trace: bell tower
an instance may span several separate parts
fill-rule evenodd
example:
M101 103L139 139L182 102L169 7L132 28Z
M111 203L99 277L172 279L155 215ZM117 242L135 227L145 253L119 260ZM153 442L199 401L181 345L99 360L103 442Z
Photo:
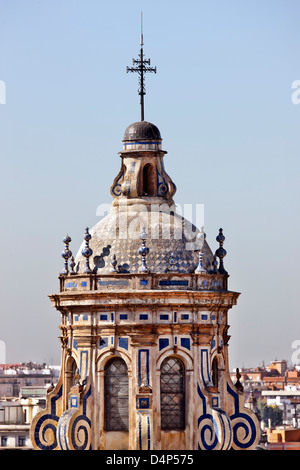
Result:
M123 142L123 150L120 154L122 161L120 172L115 179L111 188L111 194L114 198L113 204L118 205L120 201L126 199L127 204L135 204L139 202L145 204L163 203L174 204L173 197L176 191L176 187L172 180L166 172L164 166L164 155L168 152L162 151L162 140L159 129L153 124L145 121L140 121L129 125L125 131Z
M71 236L64 237L63 266L59 278L59 291L49 296L53 306L60 314L61 371L58 383L48 391L46 409L33 418L30 437L36 450L202 450L254 449L260 437L259 423L254 413L245 407L243 391L238 383L231 382L228 363L229 333L229 311L237 302L239 294L228 289L228 273L225 268L225 237L221 227L216 237L217 246L211 250L203 227L197 228L178 213L173 200L177 188L165 170L161 133L155 125L144 120L144 72L146 67L141 43L140 59L135 64L140 69L142 120L126 127L121 153L121 168L111 187L112 202L110 212L90 230L86 227L82 244L74 258Z

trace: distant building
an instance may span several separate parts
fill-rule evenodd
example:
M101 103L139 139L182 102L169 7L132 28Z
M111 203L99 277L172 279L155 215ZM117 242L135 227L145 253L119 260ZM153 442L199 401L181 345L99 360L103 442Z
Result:
M261 367L246 369L239 369L240 377L240 381L244 388L245 392L246 402L248 402L250 397L254 397L256 403L259 398L266 401L267 406L276 406L283 412L283 420L282 424L294 428L300 428L300 372L297 368L289 369L285 360L280 361L276 360L266 367ZM233 380L236 372L234 371L230 373Z
M18 397L22 387L37 386L49 387L53 383L57 382L59 374L59 367L55 366L46 366L46 364L22 363L18 364L0 364L0 399L4 397Z
M0 402L0 450L3 448L32 448L32 444L30 438L30 428L31 422L35 415L45 408L46 400L47 388L35 386L36 387L25 387L21 388L20 394L19 398L12 398L2 399Z
M30 428L31 422L35 415L45 408L47 389L51 388L58 380L60 367L56 366L49 366L45 364L37 364L31 363L7 364L0 364L0 448L32 448L30 437Z
M300 429L293 429L279 428L277 429L269 429L267 435L268 443L267 448L270 450L295 450L300 451Z
M254 368L244 368L238 369L241 377L240 379L245 391L245 397L247 398L251 389L257 399L262 397L262 390L284 390L288 387L294 387L298 388L300 385L300 371L295 369L289 370L287 366L287 361L284 360L280 361L276 360L266 367L262 366ZM233 380L236 373L235 370L230 373Z
M293 426L295 428L300 428L300 390L295 390L262 390L262 398L266 400L268 406L277 406L283 413L283 425Z
M284 390L291 387L295 388L299 388L300 384L300 372L294 369L292 370L285 370L282 375L272 376L266 375L263 379L263 384L265 388L275 390Z
M288 368L287 365L287 361L285 360L273 360L271 364L267 366L267 370L270 371L276 371L282 376L284 375Z

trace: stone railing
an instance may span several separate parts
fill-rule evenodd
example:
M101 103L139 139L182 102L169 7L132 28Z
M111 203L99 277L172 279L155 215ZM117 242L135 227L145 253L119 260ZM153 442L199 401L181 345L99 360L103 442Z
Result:
M60 292L77 291L81 292L90 291L130 290L180 290L203 291L226 291L228 274L198 274L192 273L188 274L182 273L167 273L163 274L141 273L134 273L130 274L126 273L120 274L112 273L103 275L95 274L76 274L60 275Z

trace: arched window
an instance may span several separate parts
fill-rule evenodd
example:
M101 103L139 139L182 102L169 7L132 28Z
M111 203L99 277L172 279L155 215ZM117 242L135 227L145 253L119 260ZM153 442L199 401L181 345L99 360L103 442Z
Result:
M129 395L128 372L126 364L122 358L113 358L107 362L105 367L104 386L104 396L105 418L105 431L128 431L129 427Z
M71 356L69 356L66 362L65 373L65 392L67 395L70 391L71 387L75 385L75 381L76 369L77 368L75 359Z
M161 430L181 430L185 429L185 370L181 361L175 357L169 357L163 361L161 366L160 385L161 407Z
M153 168L151 164L146 164L143 169L143 195L150 196L154 196L155 194L155 190L154 173Z
M216 357L215 357L212 362L212 380L214 387L218 388L219 376L218 365L218 361Z

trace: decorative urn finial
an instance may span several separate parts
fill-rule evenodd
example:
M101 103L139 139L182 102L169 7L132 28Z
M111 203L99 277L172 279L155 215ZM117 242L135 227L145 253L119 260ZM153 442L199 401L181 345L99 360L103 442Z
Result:
M65 238L64 236L63 243L65 244L65 248L62 252L61 255L64 259L65 260L64 264L64 268L61 274L68 274L69 271L68 266L68 261L71 256L72 256L72 252L69 249L69 245L71 241L71 239L67 234Z
M112 267L111 272L112 272L116 273L117 271L116 267L117 265L116 255L114 253L113 258L113 260L111 262Z
M216 253L213 258L212 267L211 274L217 274L218 272L218 263Z
M203 249L206 235L205 235L204 231L204 227L202 226L200 231L197 236L198 246L199 244L199 260L197 268L195 269L195 273L202 274L200 273L205 273L207 272L204 267L203 264Z
M74 256L71 256L70 269L70 274L76 274L74 270L75 265L75 261Z
M236 380L237 378L235 385L235 386L239 391L243 392L244 389L243 386L240 381L241 375L239 369L240 368L236 368Z
M178 270L176 266L176 259L174 253L172 252L168 260L169 265L168 269L167 267L168 272L177 272Z
M227 272L224 267L223 260L227 253L225 249L223 248L223 244L225 240L225 236L223 234L223 229L221 228L220 227L218 237L217 235L216 239L220 246L219 247L216 251L216 255L220 260L219 266L219 270L218 270L220 274L227 274Z
M148 236L145 230L145 227L143 227L142 230L140 237L141 241L142 239L142 244L138 251L142 258L141 261L142 263L140 269L139 267L139 272L149 273L150 271L147 266L146 263L146 257L149 252L149 248L147 247L146 246L146 240L148 237Z
M86 263L85 267L84 272L90 274L93 272L90 267L89 260L90 256L93 254L93 250L89 247L89 242L92 237L91 236L87 227L86 230L84 237L85 242L85 246L82 250L82 254L86 259Z

